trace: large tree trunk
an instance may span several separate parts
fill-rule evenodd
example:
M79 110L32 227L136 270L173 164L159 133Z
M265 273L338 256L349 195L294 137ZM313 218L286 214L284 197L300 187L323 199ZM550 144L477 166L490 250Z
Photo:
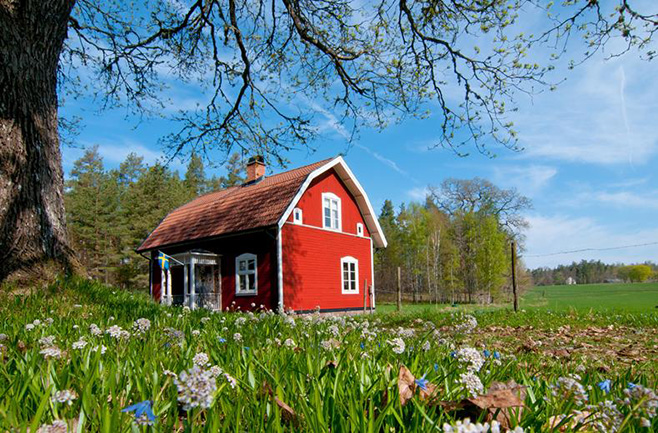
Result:
M63 198L63 175L57 123L57 77L59 57L66 37L68 20L75 0L0 0L0 282L27 276L38 276L46 270L67 271L75 263L67 239Z

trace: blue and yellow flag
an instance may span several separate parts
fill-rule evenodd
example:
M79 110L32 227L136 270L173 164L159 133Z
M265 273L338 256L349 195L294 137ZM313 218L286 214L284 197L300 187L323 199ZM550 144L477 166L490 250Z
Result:
M159 252L158 258L158 262L162 270L168 270L170 266L169 258L170 257L163 253L164 252Z

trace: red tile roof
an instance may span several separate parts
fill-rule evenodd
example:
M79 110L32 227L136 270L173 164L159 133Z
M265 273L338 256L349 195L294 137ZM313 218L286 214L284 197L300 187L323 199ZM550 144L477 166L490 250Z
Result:
M144 241L137 250L139 252L192 240L198 240L258 228L272 226L276 224L310 173L332 160L328 159L295 169L267 177L256 183L233 187L201 196L169 213L164 219Z

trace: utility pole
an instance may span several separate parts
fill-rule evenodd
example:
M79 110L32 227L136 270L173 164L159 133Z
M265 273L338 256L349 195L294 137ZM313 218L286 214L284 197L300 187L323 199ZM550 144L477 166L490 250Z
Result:
M397 311L401 311L402 296L401 291L401 269L398 265L397 272Z
M516 255L515 241L512 239L511 246L511 260L512 280L514 311L518 313L518 297L517 293L516 274L516 259L515 255Z

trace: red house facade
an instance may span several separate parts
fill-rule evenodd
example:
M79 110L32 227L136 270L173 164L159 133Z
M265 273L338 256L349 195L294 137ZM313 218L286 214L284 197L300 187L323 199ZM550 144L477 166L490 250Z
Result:
M307 312L318 310L328 312L356 310L374 306L374 283L373 256L374 248L386 248L386 240L367 195L341 156L270 176L265 176L265 167L261 159L257 157L249 160L246 184L202 196L168 214L136 251L150 256L150 292L154 299L163 303L212 308L250 310L265 309ZM164 270L157 258L161 253L169 257L169 268Z

